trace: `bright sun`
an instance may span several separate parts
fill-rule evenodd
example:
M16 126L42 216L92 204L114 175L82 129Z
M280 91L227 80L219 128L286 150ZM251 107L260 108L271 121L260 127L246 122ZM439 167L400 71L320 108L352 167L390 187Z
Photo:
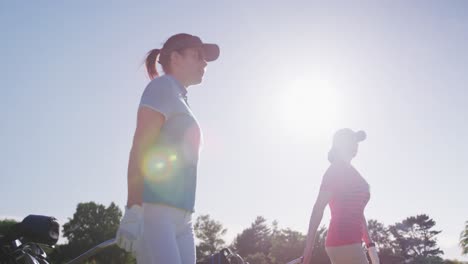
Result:
M313 81L297 80L288 87L282 90L280 95L277 99L279 103L279 116L284 128L290 130L295 134L299 135L301 134L310 135L311 132L316 133L326 133L336 125L337 120L340 109L340 103L332 85L327 81Z

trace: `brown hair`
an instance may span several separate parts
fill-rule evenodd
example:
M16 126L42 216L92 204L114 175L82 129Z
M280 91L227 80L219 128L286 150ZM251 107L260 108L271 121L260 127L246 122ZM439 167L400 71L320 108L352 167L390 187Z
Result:
M160 57L161 50L159 49L154 49L148 52L145 60L145 64L147 71L148 75L151 80L159 76L159 74L156 67L156 63L159 56L159 63L160 63L162 67L164 72L167 72L167 66L166 61L161 61L161 55Z

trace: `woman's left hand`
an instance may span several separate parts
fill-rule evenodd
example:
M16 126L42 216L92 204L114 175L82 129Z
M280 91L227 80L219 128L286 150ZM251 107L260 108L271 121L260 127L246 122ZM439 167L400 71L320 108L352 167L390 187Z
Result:
M308 247L306 247L303 254L302 261L301 263L303 264L307 264L311 263L312 255L312 249L309 250Z

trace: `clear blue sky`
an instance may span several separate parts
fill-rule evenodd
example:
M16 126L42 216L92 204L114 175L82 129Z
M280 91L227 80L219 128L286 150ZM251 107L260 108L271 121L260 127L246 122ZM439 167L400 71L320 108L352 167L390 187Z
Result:
M0 139L3 150L0 154L2 204L0 208L0 216L21 219L30 213L52 215L64 223L74 213L77 203L93 201L107 205L114 200L122 209L126 201L126 170L139 99L148 80L141 65L146 52L161 45L172 34L183 32L199 35L205 41L218 43L222 51L220 59L209 65L203 84L189 88L189 101L203 128L205 142L200 165L196 214L209 214L228 228L228 242L260 214L270 221L277 219L281 227L288 227L305 232L322 175L328 165L326 158L333 131L342 127L367 130L368 135L354 163L371 185L372 197L365 214L388 225L425 212L437 222L436 228L443 231L438 238L447 258L468 259L461 256L457 242L468 215L467 191L468 181L468 107L466 103L468 76L468 1L325 1L270 1L266 3L247 1L137 1L56 1L46 2L1 1L0 6L0 85L2 93L0 111L2 117ZM330 215L327 210L322 224L327 224Z

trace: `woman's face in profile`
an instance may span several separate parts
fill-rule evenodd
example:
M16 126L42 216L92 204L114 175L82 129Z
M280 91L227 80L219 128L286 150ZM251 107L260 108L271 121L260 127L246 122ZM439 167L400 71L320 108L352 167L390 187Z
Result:
M346 157L354 158L357 154L358 150L358 143L356 142L347 142L346 144L341 147L342 156L343 155Z
M358 149L358 143L353 143L351 146L350 151L353 158L357 155Z

